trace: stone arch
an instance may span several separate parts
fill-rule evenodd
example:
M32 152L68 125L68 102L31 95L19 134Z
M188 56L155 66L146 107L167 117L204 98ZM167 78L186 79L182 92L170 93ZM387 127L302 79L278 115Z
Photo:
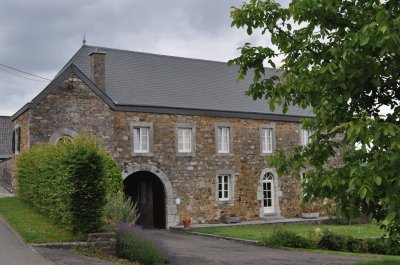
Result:
M66 128L61 128L52 134L49 140L49 143L52 144L56 143L59 138L63 136L69 136L73 138L74 138L79 134L74 131L70 129Z
M161 181L164 187L166 196L166 229L169 229L170 226L176 226L178 223L177 207L174 200L174 194L173 189L171 183L165 173L160 170L160 169L153 165L147 164L141 164L135 165L130 166L123 171L122 176L124 180L131 175L137 172L141 171L145 171L150 172L157 176Z
M276 215L280 216L281 211L280 208L279 200L282 196L282 192L280 187L279 178L279 177L276 171L272 168L265 168L261 173L259 178L259 182L257 194L257 200L262 201L263 199L263 179L265 174L270 173L274 176L273 186L274 190L274 196L273 201L275 210L274 215ZM264 215L263 206L261 202L260 211L260 217L264 217Z

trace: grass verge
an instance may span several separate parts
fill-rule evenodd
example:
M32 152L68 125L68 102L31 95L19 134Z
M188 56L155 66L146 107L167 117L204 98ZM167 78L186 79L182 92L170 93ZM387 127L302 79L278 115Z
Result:
M45 216L41 215L17 197L7 197L5 198L0 198L0 215L27 243L40 243L61 242L82 241L86 240L86 236L81 234L75 235L65 229L58 227L54 224Z
M355 265L400 265L400 259L381 259L383 260L379 260L363 261L355 263Z
M371 224L347 225L337 225L315 224L286 224L282 225L264 225L242 226L211 227L203 228L194 228L190 231L236 238L255 240L260 240L271 235L273 231L278 226L284 229L284 230L294 232L307 238L311 232L318 228L322 230L329 229L340 234L348 235L357 238L365 238L378 237L382 236L382 232L377 225Z

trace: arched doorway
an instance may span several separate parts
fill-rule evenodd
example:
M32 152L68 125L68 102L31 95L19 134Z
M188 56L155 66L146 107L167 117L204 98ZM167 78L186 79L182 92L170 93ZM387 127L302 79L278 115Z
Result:
M166 229L166 195L163 183L161 181L154 173L147 171L137 171L124 179L124 188L125 194L131 197L137 204L138 210L141 214L137 222L137 224L147 228L155 228Z
M173 189L170 181L166 174L161 170L154 165L146 164L134 164L136 165L129 166L123 171L122 175L124 183L129 183L124 180L128 181L127 179L131 177L138 172L146 172L151 173L158 178L161 182L164 189L165 195L165 228L167 229L171 226L176 226L179 222L179 217L177 213L177 206L175 202L175 198Z

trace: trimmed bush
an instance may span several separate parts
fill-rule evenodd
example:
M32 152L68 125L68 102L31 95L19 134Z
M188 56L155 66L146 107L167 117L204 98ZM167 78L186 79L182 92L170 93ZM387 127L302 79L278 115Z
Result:
M356 239L350 236L349 235L346 239L346 247L347 251L357 253L362 252L363 248L364 250L364 245L362 241L360 239Z
M331 250L338 251L346 249L346 236L342 235L336 233L331 230L324 230L321 239L318 243L318 248L326 249Z
M147 265L158 265L167 263L171 262L173 258L167 250L163 242L153 236L148 232L144 230L140 227L135 225L130 225L125 223L121 223L117 225L117 255L118 257L127 259L131 261L136 261L142 264Z
M49 216L52 221L74 232L80 232L84 233L98 231L101 227L106 194L111 194L122 187L121 175L117 165L112 160L111 156L97 146L96 141L88 137L78 136L73 143L65 144L36 146L21 154L18 161L16 175L18 182L20 195L23 200L41 212Z
M267 238L260 241L259 244L260 246L277 247L289 247L296 248L313 249L316 247L316 243L312 240L299 235L293 232L282 230L275 230L270 237Z
M400 242L396 241L392 241L387 239L376 238L374 239L368 239L365 243L369 253L381 254L386 255L400 255Z

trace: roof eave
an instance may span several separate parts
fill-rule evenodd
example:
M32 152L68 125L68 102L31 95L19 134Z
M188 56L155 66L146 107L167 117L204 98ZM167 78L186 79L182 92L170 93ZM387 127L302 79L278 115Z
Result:
M142 112L164 114L188 115L199 116L221 117L230 118L241 118L248 119L265 120L282 121L299 122L305 118L313 118L312 114L308 116L304 115L290 115L286 114L266 113L247 112L231 111L222 110L202 109L186 108L170 107L162 106L140 105L132 105L114 104L114 111L121 111L126 112L130 111L135 112Z

